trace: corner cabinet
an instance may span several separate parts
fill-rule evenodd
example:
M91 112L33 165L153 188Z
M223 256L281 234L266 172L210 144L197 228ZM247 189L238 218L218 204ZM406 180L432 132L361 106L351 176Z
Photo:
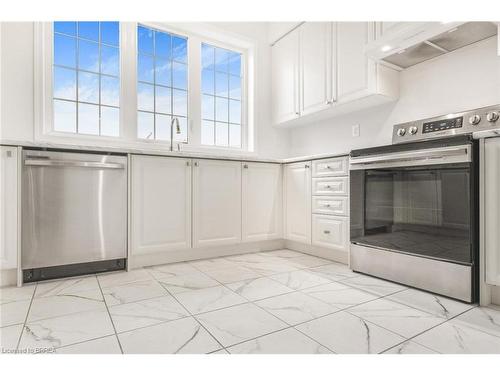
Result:
M198 160L193 162L193 247L197 248L204 247L235 244L241 242L241 167L241 162L214 160Z
M311 244L311 162L299 162L285 165L284 170L285 211L285 239L308 244Z
M18 264L18 206L19 202L18 187L18 151L17 147L7 146L0 146L0 270L5 270L16 269Z
M259 163L255 162L251 163L245 161L242 165L242 240L246 242L276 239L282 238L282 196L282 169L280 164Z
M396 100L399 96L399 72L368 58L365 52L366 45L375 39L376 27L375 22L305 22L275 43L272 47L272 82L273 120L275 125L289 126L304 125L323 119Z
M186 249L191 247L191 159L161 157L157 156L139 156L133 155L131 161L131 255L140 255Z

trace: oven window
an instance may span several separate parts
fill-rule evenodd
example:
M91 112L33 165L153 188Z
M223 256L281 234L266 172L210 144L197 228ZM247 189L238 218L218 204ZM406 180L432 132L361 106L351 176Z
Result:
M363 224L357 226L358 230L353 230L353 242L417 255L464 263L471 263L471 229L470 170L467 165L419 169L390 169L361 171L360 198L364 198L358 211L358 219Z

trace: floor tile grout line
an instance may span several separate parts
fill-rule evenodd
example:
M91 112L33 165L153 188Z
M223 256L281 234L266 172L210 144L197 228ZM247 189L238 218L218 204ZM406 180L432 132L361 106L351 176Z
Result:
M168 293L178 302L189 314L191 314L191 316L207 333L222 347L220 348L224 348L224 346L201 322L193 315L191 313L177 298L169 291L162 285L162 286L166 291Z
M444 319L443 321L418 333L414 335L409 338L407 338L400 333L396 332L393 330L383 326L368 319L356 315L349 311L344 311L351 315L363 320L365 320L383 329L393 333L406 339L390 348L385 350L389 350L394 347L402 344L408 341L412 340L416 337L421 335L448 322L465 313L477 307L477 306L462 312L451 318L443 318L439 316L435 315L419 309L415 309L424 312L435 317ZM428 347L419 343L418 344L423 346L433 351L437 351L436 350ZM411 306L403 305L411 308ZM399 293L397 292L392 294ZM384 298L386 297L381 297Z
M116 338L122 355L124 353L121 342L120 342L116 328L112 317L110 313L109 308L107 304L106 299L102 290L102 288L99 280L97 276L96 275L97 282L99 286L104 302L105 307L112 325L114 332Z
M210 331L195 315L191 315L216 341L229 354L231 354L228 348L247 342L278 332L288 329L292 328L301 333L301 332L296 329L291 325L263 308L259 306L252 301L248 300L246 297L242 296L244 298L248 301L240 305L246 304L248 303L252 304L259 309L273 316L284 323L287 327L258 336L229 346L224 346ZM326 347L320 343L306 335L308 337L315 342L321 346ZM233 307L239 305L234 305L223 308L217 310L222 310L228 308ZM186 310L188 309L172 295ZM216 310L213 310L208 312L218 311ZM197 315L205 314L206 313L201 313ZM289 293L296 292L293 291ZM230 288L226 288L230 290ZM326 349L330 350L329 348Z
M459 316L464 314L476 307L478 307L477 306L458 314L455 316L444 321L417 334L409 338L401 343L397 344L392 347L385 350L386 351L380 352L382 353L395 347L413 339L426 333L458 317ZM434 349L431 348L417 342L417 344L424 346L426 348L436 352L440 354L443 354Z
M36 283L33 292L30 302L24 321L20 336L19 336L16 347L16 351L18 351L21 340L25 330L28 318L31 308L33 302L37 287L38 287L38 283Z
M297 329L296 325L301 324L303 323L294 324L290 324L266 309L260 306L253 302L252 302L254 305L268 313L274 316L289 326L285 329L291 328L304 335L312 340L321 346L322 346L335 353L335 352L326 346L327 345L322 344L315 339ZM318 319L321 317L317 317L311 320ZM251 339L247 341L250 341L254 339ZM324 316L328 315L330 314L326 314Z
M265 333L252 338L246 339L242 341L226 346L223 348L229 352L229 354L234 354L228 351L230 349L241 344L247 343L267 336L293 328L294 327L288 326L282 328Z
M70 344L60 346L56 348L55 347L56 353L58 349L66 348L74 346L81 344L86 343L105 338L112 337L116 337L116 335L117 334L114 333L110 334L98 337L85 340ZM108 354L110 353L105 353Z
M258 305L256 302L261 301L266 299L260 299L262 300L251 301L249 300L247 301L263 311L273 316L288 326L282 329L265 334L264 335L255 337L244 341L224 348L227 350L230 347L254 340L258 339L258 338L262 337L278 332L288 329L294 329L298 332L305 335L306 336L321 346L322 346L328 349L328 350L332 350L331 349L320 343L311 337L308 336L296 329L295 326L285 321L276 315L264 308ZM292 291L284 294L278 295L281 296L293 293L298 292L298 290L294 290ZM268 298L272 298L274 297L270 297Z
M388 302L392 302L393 303L402 305L406 307L414 309L437 317L441 317L441 316L434 313L432 313L421 308L410 305L404 302L402 302L388 298L388 297L393 296L400 293L405 292L409 290L414 290L418 291L418 289L413 289L415 288L408 287L408 288L398 291L382 296L381 297L371 301L366 302L366 303L376 301L374 300L382 299L387 299ZM460 315L465 312L469 311L479 306L477 305L472 305L471 307L466 310L465 310L458 315ZM450 318L442 318L447 320L452 319L456 316L454 316ZM425 292L431 295L435 295L434 294L430 292ZM365 291L361 289L360 289L358 290ZM343 284L346 285L348 284ZM375 293L370 293L373 294Z

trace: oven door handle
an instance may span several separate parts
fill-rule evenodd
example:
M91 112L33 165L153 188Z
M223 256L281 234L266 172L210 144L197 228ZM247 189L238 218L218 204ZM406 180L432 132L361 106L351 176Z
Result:
M471 144L446 147L399 152L384 154L373 156L365 156L351 157L350 162L350 169L369 169L383 167L396 167L445 164L456 163L464 163L471 162Z

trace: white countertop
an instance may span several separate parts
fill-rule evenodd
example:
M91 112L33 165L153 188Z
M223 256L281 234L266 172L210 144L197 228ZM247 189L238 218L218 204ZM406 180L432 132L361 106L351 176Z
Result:
M326 153L287 158L276 158L262 157L248 153L220 153L197 151L172 151L157 149L147 149L135 147L119 146L76 145L62 143L42 142L24 141L20 140L0 139L0 145L29 147L44 148L86 151L122 153L129 154L152 155L177 157L192 158L209 159L264 162L273 163L288 163L335 157L347 156L349 153Z

